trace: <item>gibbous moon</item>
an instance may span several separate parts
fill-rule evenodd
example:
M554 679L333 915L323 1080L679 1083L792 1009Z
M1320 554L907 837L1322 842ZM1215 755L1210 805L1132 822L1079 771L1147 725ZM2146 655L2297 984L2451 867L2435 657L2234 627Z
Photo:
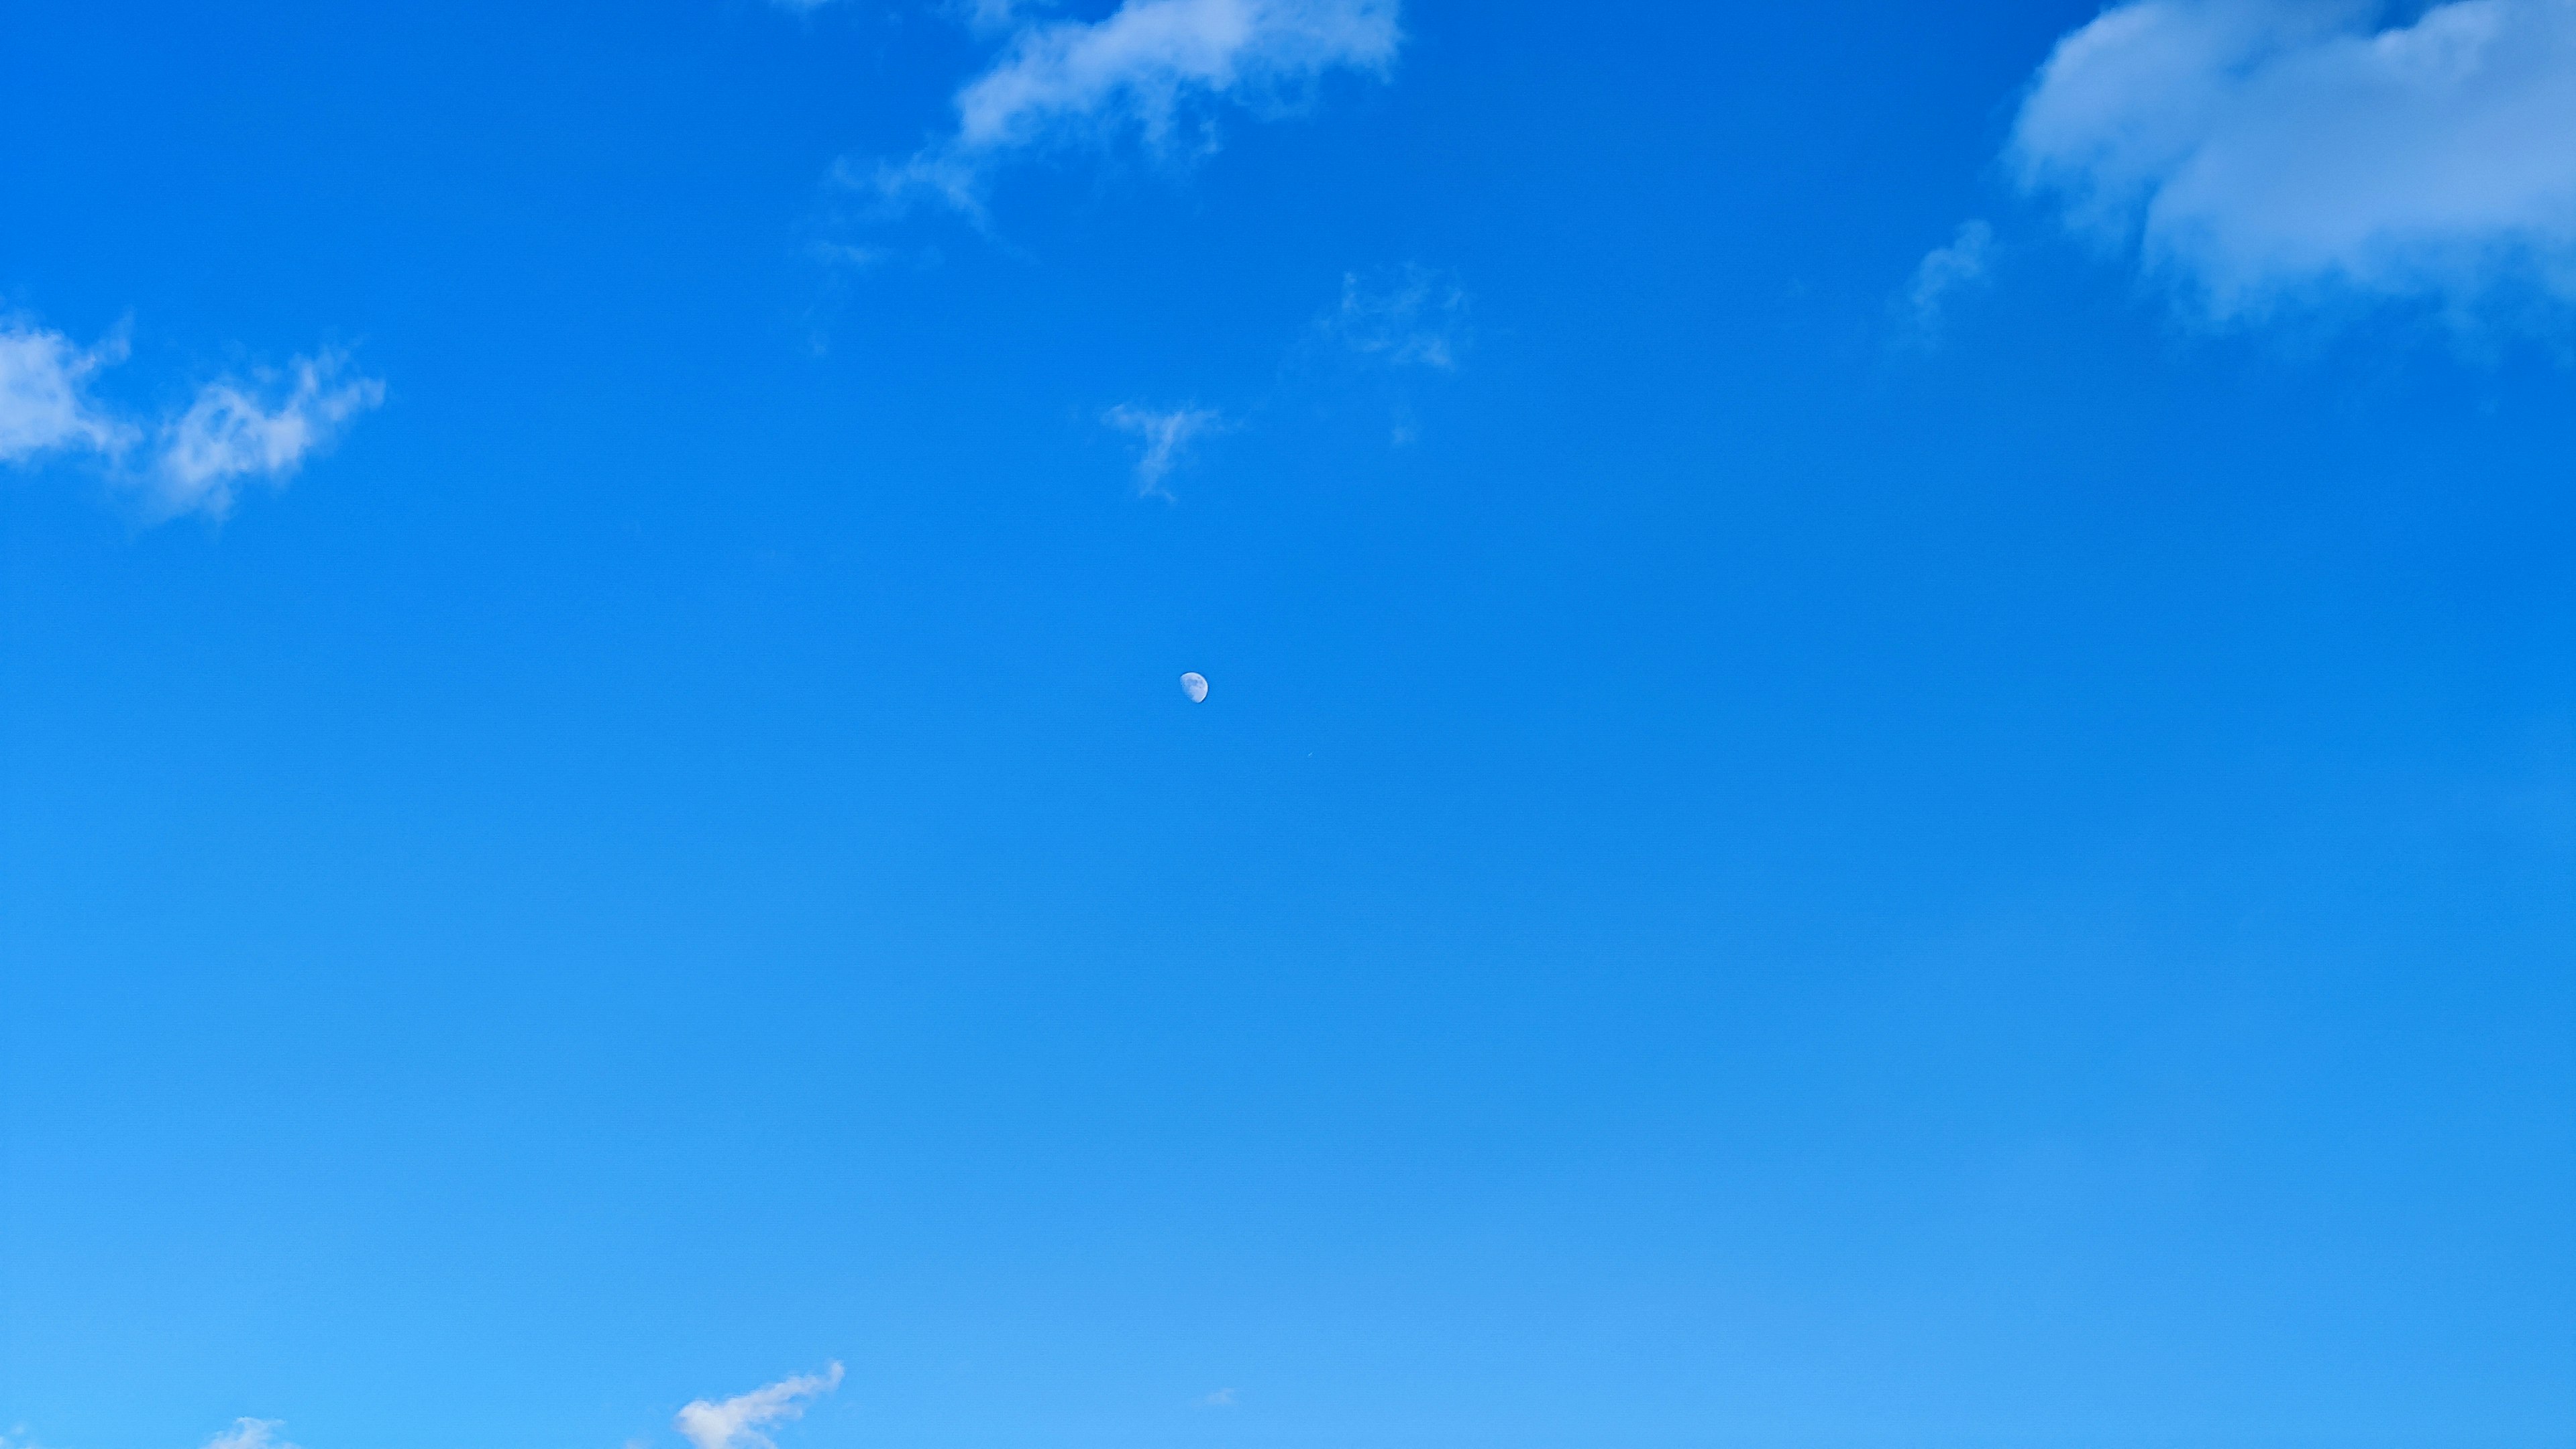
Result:
M1183 693L1194 703L1204 702L1209 692L1208 682L1201 674L1194 672L1186 672L1181 677L1180 682Z

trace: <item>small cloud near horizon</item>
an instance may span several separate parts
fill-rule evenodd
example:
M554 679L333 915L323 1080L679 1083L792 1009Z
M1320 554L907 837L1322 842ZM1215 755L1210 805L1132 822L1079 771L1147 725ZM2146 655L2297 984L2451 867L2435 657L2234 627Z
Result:
M764 1430L775 1424L794 1421L802 1416L807 1401L834 1391L844 1378L843 1366L835 1360L824 1373L791 1377L721 1401L695 1400L682 1407L674 1417L674 1427L698 1449L775 1449Z
M235 1420L233 1424L208 1440L203 1449L298 1449L276 1434L283 1426L283 1421L243 1417Z

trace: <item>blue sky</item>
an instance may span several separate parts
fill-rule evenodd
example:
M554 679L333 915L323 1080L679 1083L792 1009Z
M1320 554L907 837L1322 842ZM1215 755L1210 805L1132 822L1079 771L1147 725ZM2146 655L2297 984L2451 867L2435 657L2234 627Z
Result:
M8 1449L838 1449L842 1446L2568 1446L2576 1421L2576 6L2564 0L1571 6L1426 0L639 0L0 4L0 1008L0 1426Z

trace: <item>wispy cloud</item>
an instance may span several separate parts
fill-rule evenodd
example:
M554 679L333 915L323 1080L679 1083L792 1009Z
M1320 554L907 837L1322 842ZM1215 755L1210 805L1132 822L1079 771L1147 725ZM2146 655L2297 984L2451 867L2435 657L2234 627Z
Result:
M1418 437L1412 395L1425 374L1440 378L1457 373L1475 337L1469 321L1472 298L1453 274L1410 263L1400 268L1344 272L1337 301L1317 318L1290 353L1290 362L1299 372L1319 368L1321 375L1381 395L1391 410L1391 441L1402 447Z
M976 33L986 35L1002 33L1021 23L1033 13L1053 8L1054 0L947 0L946 9Z
M966 0L962 13L1008 35L995 62L957 91L954 131L905 160L844 174L895 206L926 196L979 216L990 170L1013 154L1069 144L1106 144L1132 135L1156 152L1171 153L1181 128L1193 115L1219 101L1276 102L1335 70L1384 73L1400 48L1399 0L1123 0L1115 11L1096 21L1032 18L1029 6L1001 0ZM1202 127L1193 147L1208 150L1214 142Z
M771 1426L800 1418L808 1400L833 1391L843 1379L843 1366L836 1361L822 1374L795 1376L722 1401L695 1400L679 1409L673 1426L698 1449L772 1449L772 1442L763 1431Z
M1196 440L1224 429L1224 420L1218 411L1190 407L1162 410L1121 403L1102 415L1105 425L1140 438L1143 446L1135 469L1140 496L1172 497L1162 483Z
M226 380L207 385L187 410L164 426L155 469L157 506L172 514L195 512L218 518L228 515L245 480L283 485L310 455L329 446L356 415L382 404L383 383L368 377L344 377L345 358L327 351L318 357L295 359L281 396L280 379Z
M283 1428L283 1421L241 1418L208 1440L203 1449L297 1449L281 1437L276 1432Z
M893 255L889 249L830 240L819 240L809 245L808 254L825 267L839 271L865 271L882 265Z
M1197 1401L1198 1406L1204 1408L1230 1408L1237 1407L1238 1389L1229 1387L1216 1390L1204 1396Z
M51 452L73 450L112 454L128 444L132 429L107 415L88 395L88 382L98 371L122 359L126 351L123 337L114 337L86 349L62 334L0 317L0 462L17 463Z
M2460 312L2511 289L2576 302L2576 0L2460 0L2393 7L2378 0L2130 0L2064 37L2037 75L2014 126L2007 157L2025 189L2057 199L2071 225L2134 248L2148 269L2183 284L2220 319L2331 293L2432 299Z
M1028 12L1050 7L1056 0L937 0L935 8L953 17L979 34L986 34L1007 28ZM837 0L771 0L779 8L800 13L811 12L833 4Z
M308 458L332 444L355 416L382 403L384 385L376 379L348 374L346 358L334 351L292 361L284 376L263 371L246 380L226 377L204 385L185 409L147 428L93 400L88 386L97 373L127 355L122 335L83 349L63 334L20 321L0 320L0 463L27 464L53 454L86 455L104 464L113 483L138 497L154 521L194 513L220 519L230 513L245 482L282 486ZM148 458L138 463L133 455L144 438L153 439Z
M1359 355L1399 366L1423 365L1441 371L1455 370L1466 340L1469 297L1453 278L1413 265L1392 278L1373 285L1356 273L1345 273L1338 305L1317 323L1320 332Z
M1970 220L1959 225L1950 242L1927 253L1916 268L1905 298L1910 318L1918 332L1928 335L1938 330L1946 305L1957 292L1986 281L1996 245L1991 225L1983 220Z

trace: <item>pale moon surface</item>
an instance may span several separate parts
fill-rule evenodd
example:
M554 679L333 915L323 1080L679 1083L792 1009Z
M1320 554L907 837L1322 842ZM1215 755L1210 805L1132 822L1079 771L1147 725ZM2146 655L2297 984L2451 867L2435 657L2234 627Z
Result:
M1208 682L1203 676L1195 672L1185 672L1180 679L1181 687L1186 696L1194 703L1203 702L1207 697L1209 690Z

